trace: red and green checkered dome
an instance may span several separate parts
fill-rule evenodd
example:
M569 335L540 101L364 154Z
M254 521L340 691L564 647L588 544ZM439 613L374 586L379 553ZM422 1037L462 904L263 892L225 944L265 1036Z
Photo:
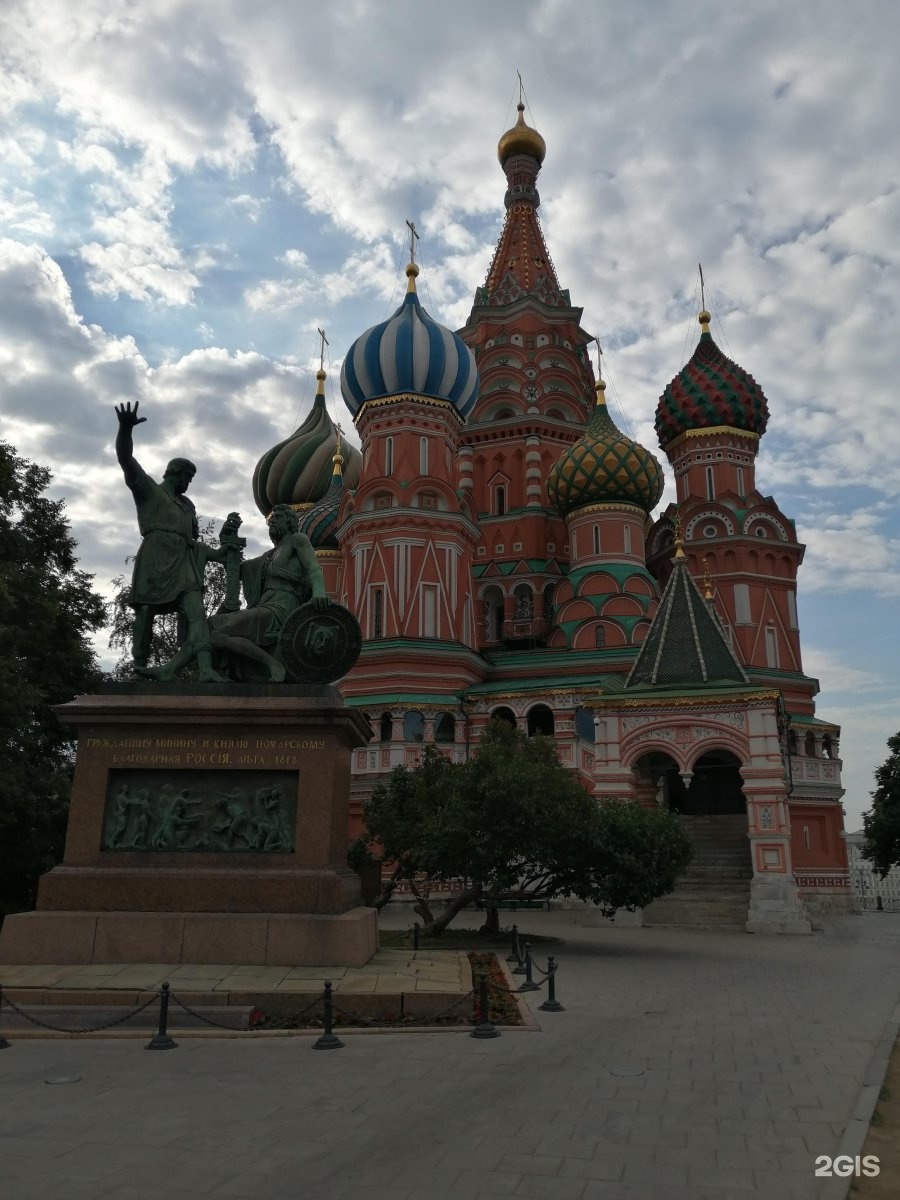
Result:
M719 426L741 429L761 435L765 430L769 415L766 399L761 388L751 375L723 354L708 331L709 313L700 312L702 334L691 359L665 389L658 403L655 424L660 444L663 449L686 431Z
M605 383L601 380L597 386L597 402L584 435L560 455L548 474L547 491L551 505L563 516L586 505L613 502L634 504L649 512L656 506L662 494L664 482L661 466L653 454L621 432L611 418L604 402Z

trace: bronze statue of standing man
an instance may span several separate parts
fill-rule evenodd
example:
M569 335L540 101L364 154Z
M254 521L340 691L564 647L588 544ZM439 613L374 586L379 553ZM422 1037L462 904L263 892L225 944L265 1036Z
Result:
M185 458L174 458L168 464L161 484L152 480L135 459L133 453L133 429L147 420L138 416L138 402L116 406L119 425L116 441L116 455L134 499L142 541L136 557L128 602L135 610L133 629L133 657L136 674L147 672L155 616L178 611L186 626L186 634L198 661L201 681L219 682L222 678L213 668L209 626L202 599L204 562L219 557L219 553L206 547L198 551L199 532L195 507L185 494L196 471L195 465Z

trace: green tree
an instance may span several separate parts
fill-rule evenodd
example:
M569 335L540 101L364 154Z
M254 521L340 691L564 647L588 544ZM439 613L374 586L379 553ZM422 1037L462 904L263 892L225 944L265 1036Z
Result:
M865 842L862 855L870 860L882 877L895 865L900 865L900 732L888 739L889 756L875 772L876 789L871 794L873 802L871 809L863 815Z
M618 908L636 908L671 890L690 857L690 846L676 819L666 810L646 810L631 801L592 798L559 762L551 739L530 738L503 722L491 722L468 763L451 765L432 747L427 747L420 765L413 769L395 768L386 782L375 788L364 809L369 845L378 844L395 869L386 889L386 900L399 882L409 882L429 932L441 932L465 905L480 901L487 909L486 930L498 929L497 903L506 900L546 899L567 893L593 902L610 915ZM425 891L435 880L464 879L467 884L437 919L431 912Z
M132 648L132 627L134 611L128 602L131 587L130 570L128 575L122 574L114 577L110 584L115 590L113 598L106 603L106 623L109 629L109 648L118 652L119 657L111 672L113 677L120 680L133 678ZM159 665L174 657L187 631L179 630L179 613L168 613L155 618L149 665ZM217 612L225 600L226 580L224 567L218 563L207 563L204 579L204 606L208 617ZM210 517L200 529L199 541L217 548L219 544L216 534L218 522ZM186 678L194 678L197 674L197 664L193 663L183 671ZM130 569L134 556L125 559L125 565Z
M53 714L52 707L96 686L100 678L89 635L105 621L102 599L91 589L92 577L77 569L76 544L71 534L62 501L51 500L44 494L52 478L48 470L19 457L13 447L0 441L0 780L0 915L32 906L38 877L60 860L64 841L74 736Z

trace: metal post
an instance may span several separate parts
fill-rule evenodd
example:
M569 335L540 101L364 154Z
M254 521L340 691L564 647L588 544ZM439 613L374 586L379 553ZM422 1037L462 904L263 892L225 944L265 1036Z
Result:
M564 1006L556 999L555 988L555 982L556 964L553 956L548 956L547 964L548 982L548 994L547 998L539 1007L540 1011L555 1012L565 1011Z
M516 924L513 924L511 938L511 954L506 958L507 963L519 963L521 959L519 946L518 929Z
M500 1032L491 1022L489 1018L489 1010L488 987L486 974L482 972L479 976L478 986L479 996L479 1020L469 1036L478 1039L487 1039L501 1036Z
M516 961L517 965L513 967L511 973L514 975L525 975L527 972L525 961L523 954L523 944L520 939L517 931L516 938L516 946L515 948L517 957ZM524 943L524 947L528 947L528 943Z
M419 947L420 927L417 921L413 927L413 947L414 951L418 951Z
M332 985L331 981L326 981L324 985L323 1001L324 1015L324 1029L322 1035L317 1039L312 1048L322 1050L336 1048L341 1048L345 1045L333 1032L333 1012Z
M534 982L532 975L532 960L530 943L525 942L525 981L520 985L519 992L536 990L540 990L540 985Z
M12 1047L11 1043L0 1034L0 1050ZM0 985L0 1023L2 1023L2 985Z
M163 982L160 991L160 1006L158 1031L144 1048L154 1050L164 1050L177 1047L177 1043L172 1038L168 1036L167 1029L168 1011L170 995L170 986L168 982Z

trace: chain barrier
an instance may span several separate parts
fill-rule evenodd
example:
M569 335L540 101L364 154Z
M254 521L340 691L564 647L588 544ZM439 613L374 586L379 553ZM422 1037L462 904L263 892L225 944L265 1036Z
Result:
M191 1007L183 1001L174 993L170 993L170 1000L172 1001L185 1012L201 1022L216 1028L228 1030L233 1032L238 1027L233 1024L222 1023L206 1016Z
M108 1022L98 1025L80 1028L63 1027L39 1019L29 1014L9 998L8 994L4 993L3 998L4 1004L28 1022L32 1024L51 1031L66 1034L86 1034L100 1032L113 1028L124 1023L147 1008L158 1000L158 992L154 992L147 1001L136 1008Z
M475 987L438 1012L419 1017L402 1016L398 1022L387 1021L382 1017L367 1017L333 1003L333 1011L345 1019L366 1027L377 1026L391 1028L432 1025L447 1017L467 1002L477 998L478 992ZM160 999L160 992L154 991L144 1003L105 1023L81 1028L66 1027L43 1021L27 1012L9 998L8 994L2 992L2 1002L30 1024L55 1032L69 1035L98 1033L122 1025L148 1008ZM266 1019L265 1026L270 1029L290 1029L302 1017L323 1003L325 996L324 991L302 1008L287 1017ZM236 1027L213 1019L194 1009L173 992L168 997L191 1017L211 1027L235 1032ZM528 991L540 990L554 978L558 967L548 959L549 970L537 969L544 978L542 982L509 990L512 996ZM531 965L537 967L532 958Z
M311 1002L296 1012L285 1017L271 1018L266 1018L264 1023L263 1028L268 1029L290 1030L294 1023L312 1009L322 1003L324 996L324 992L315 997ZM320 1020L323 1018L317 1017L316 1020Z
M472 988L467 994L460 997L444 1009L430 1015L421 1017L409 1017L405 1015L397 1022L386 1022L383 1018L373 1017L366 1017L352 1012L335 1003L333 1007L335 1012L353 1021L358 1021L364 1025L377 1025L391 1027L407 1027L417 1025L429 1025L434 1023L449 1014L476 995L476 989Z

